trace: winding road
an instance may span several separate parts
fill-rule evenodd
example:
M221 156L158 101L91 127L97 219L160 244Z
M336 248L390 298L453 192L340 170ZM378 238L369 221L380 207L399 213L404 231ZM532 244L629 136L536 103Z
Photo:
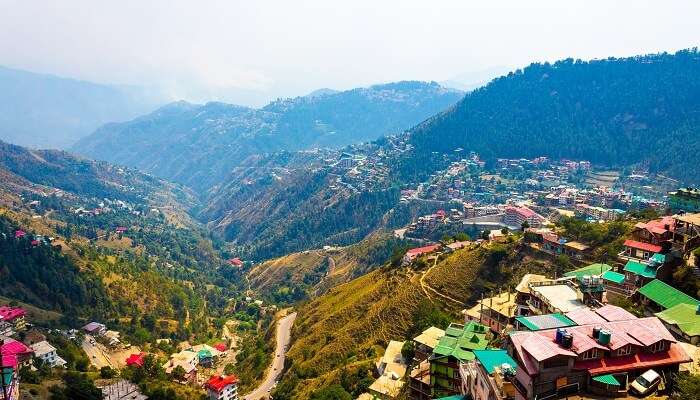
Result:
M283 371L284 367L285 356L286 350L290 342L291 334L291 329L297 314L292 313L282 318L277 322L276 341L276 347L274 357L272 363L268 369L265 379L254 391L242 397L245 400L251 400L268 399L272 390Z

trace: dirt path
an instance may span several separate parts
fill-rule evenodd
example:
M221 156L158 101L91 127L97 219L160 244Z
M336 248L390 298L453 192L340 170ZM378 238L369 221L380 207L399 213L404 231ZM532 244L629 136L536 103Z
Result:
M460 305L461 307L463 304L463 302L441 293L435 289L429 286L424 280L426 276L431 270L435 268L437 264L438 258L439 257L435 256L433 265L429 268L427 270L423 271L420 277L419 281L421 288L428 299L432 300L433 296L429 295L429 291L438 296L444 299Z

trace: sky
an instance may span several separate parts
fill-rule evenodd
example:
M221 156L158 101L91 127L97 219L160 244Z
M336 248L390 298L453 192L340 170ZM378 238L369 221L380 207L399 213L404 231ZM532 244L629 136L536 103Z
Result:
M591 59L669 51L698 46L700 39L700 1L591 0L571 1L374 0L248 0L244 1L124 0L115 1L73 0L52 1L0 0L0 65L102 83L144 86L169 98L199 102L218 100L257 107L275 98L303 95L319 88L345 89L398 80L424 80L471 85L533 62L572 58Z

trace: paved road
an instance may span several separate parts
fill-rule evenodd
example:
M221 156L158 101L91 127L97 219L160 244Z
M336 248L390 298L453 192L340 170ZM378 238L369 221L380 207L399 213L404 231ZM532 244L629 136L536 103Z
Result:
M270 392L281 374L284 367L285 353L290 341L291 328L296 317L296 313L292 313L280 319L277 324L276 339L277 342L273 361L267 372L266 377L262 384L252 392L244 396L244 400L251 400L268 399Z
M89 335L85 335L84 339L82 343L82 347L85 352L90 360L91 364L95 366L98 370L102 367L106 366L113 367L111 361L105 353L98 343L93 344L90 342L95 339Z

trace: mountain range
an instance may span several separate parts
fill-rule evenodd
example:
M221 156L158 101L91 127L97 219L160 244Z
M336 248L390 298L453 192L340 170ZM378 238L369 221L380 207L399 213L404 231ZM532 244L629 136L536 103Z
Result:
M205 191L219 183L243 160L252 155L280 151L295 151L318 147L338 148L347 145L376 139L386 134L399 133L457 102L463 96L463 92L444 88L435 83L407 81L337 92L327 89L314 92L306 96L275 101L260 109L255 109L222 103L210 103L199 105L180 102L167 105L150 114L128 122L108 124L77 143L72 150L89 157L138 168L146 172L187 185L199 191Z
M352 179L352 170L341 172L334 166L342 154L290 155L250 159L227 178L224 184L212 191L200 217L227 240L263 258L322 245L353 243L377 229L395 227L409 222L416 212L399 201L399 188L413 187L467 152L474 151L492 165L498 158L539 157L586 159L598 165L641 168L673 177L686 184L700 184L700 136L697 129L700 124L700 55L695 49L676 53L591 61L564 60L553 64L535 64L497 79L465 96L460 102L400 135L343 150L370 158L380 174L368 181L372 186L364 189L339 185L337 180Z
M0 66L0 140L35 148L67 148L72 145L80 138L92 132L100 126L108 122L128 120L151 110L157 106L160 100L138 87L106 85L13 69Z

